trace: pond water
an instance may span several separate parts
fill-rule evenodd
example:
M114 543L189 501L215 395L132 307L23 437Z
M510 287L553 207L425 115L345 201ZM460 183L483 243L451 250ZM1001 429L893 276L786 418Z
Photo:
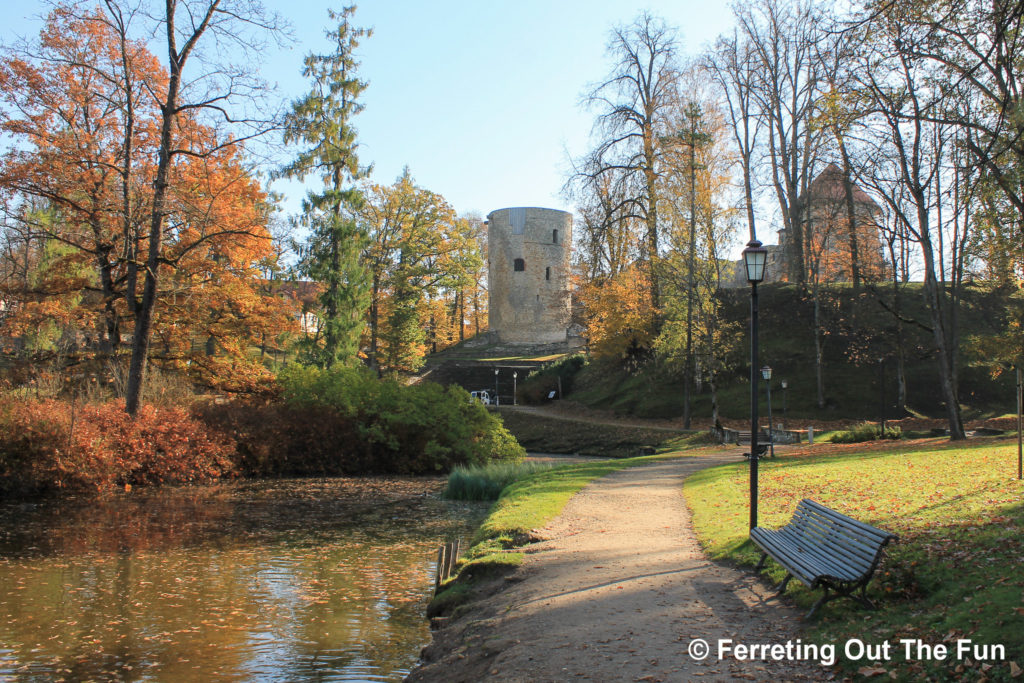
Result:
M424 613L431 594L437 546L445 539L468 538L485 513L488 505L442 501L436 495L443 483L437 480L359 478L249 482L126 493L103 498L25 503L0 503L0 680L29 681L75 680L352 681L401 680L417 660L420 648L431 639Z

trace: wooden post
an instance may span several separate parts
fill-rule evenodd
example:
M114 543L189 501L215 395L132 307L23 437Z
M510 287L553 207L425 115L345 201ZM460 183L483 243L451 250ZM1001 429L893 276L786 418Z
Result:
M442 575L444 569L445 559L445 552L446 548L443 543L438 549L437 564L437 568L435 578L435 587L434 592L437 593L443 580Z
M443 579L446 580L451 576L454 563L454 542L446 542L446 554Z

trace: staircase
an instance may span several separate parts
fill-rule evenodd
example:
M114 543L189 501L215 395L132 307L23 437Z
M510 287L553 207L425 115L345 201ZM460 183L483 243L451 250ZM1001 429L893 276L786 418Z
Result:
M565 344L530 347L518 346L495 346L480 350L457 347L428 357L424 366L412 381L417 382L427 380L446 385L455 384L469 391L487 390L493 402L497 387L498 405L513 405L513 386L525 379L533 371L556 361L548 359L530 361L530 357L548 357L566 352ZM513 379L513 373L517 373L517 378Z

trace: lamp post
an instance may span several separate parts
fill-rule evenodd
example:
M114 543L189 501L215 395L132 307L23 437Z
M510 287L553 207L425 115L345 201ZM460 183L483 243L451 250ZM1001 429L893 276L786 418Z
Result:
M751 286L751 363L750 367L751 377L751 401L750 405L751 419L750 498L750 529L756 528L758 519L757 501L758 495L758 459L757 455L758 427L757 407L758 399L758 303L757 286L764 278L767 250L758 239L752 239L743 251L743 259L747 279Z
M782 379L780 383L783 391L783 400L784 420L786 419L787 413L787 397L788 379Z
M880 407L881 427L883 438L886 430L886 409L885 386L885 357L879 357L880 371L880 385L881 403Z
M514 388L513 395L513 406L517 405L517 371L513 371Z
M771 395L770 382L772 374L772 369L767 365L761 368L761 374L766 383L766 388L768 407L768 416L769 420L768 427L770 450L771 457L774 457L774 444L772 418L772 412Z
M498 381L499 369L495 368L494 372L495 378L495 398L494 402L495 406L499 405L498 396Z

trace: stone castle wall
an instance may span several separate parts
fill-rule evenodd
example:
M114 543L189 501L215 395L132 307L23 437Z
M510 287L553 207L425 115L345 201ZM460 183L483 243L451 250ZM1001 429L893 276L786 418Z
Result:
M525 207L494 210L488 217L489 329L493 340L505 343L553 343L567 341L567 329L570 323L570 303L569 285L572 217L570 213L553 209Z

